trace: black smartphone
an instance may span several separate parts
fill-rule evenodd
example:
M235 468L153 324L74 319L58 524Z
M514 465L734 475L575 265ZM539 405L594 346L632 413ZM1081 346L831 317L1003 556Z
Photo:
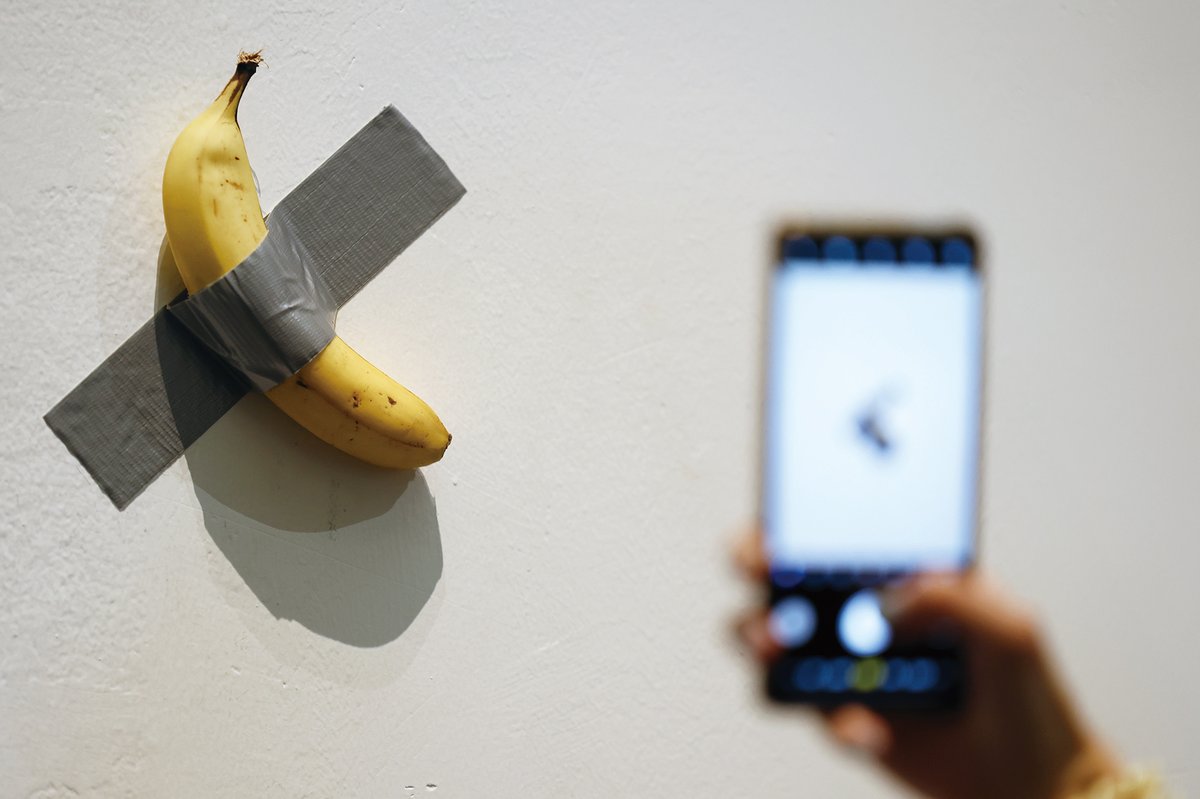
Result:
M965 682L963 652L953 637L898 640L880 609L880 588L917 572L966 569L976 558L985 306L983 272L977 239L967 228L815 228L785 227L778 236L768 283L760 510L769 569L769 628L784 652L767 670L767 694L775 701L826 705L854 702L885 710L955 708L962 700Z

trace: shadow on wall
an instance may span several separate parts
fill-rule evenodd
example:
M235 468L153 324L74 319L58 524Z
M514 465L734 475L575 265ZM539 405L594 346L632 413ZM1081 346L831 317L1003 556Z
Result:
M295 424L261 395L248 395L185 452L208 533L261 603L277 618L290 619L323 636L357 647L378 647L400 637L424 607L441 576L443 561L435 504L420 472L397 472L369 466L326 445Z

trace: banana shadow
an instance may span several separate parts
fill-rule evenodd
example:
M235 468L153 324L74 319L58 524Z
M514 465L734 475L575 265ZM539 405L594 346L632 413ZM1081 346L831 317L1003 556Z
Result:
M199 374L219 382L225 372L204 360L214 357L193 346L181 353L179 339L159 331L158 339L166 389L209 535L255 596L275 618L293 620L319 635L357 647L379 647L396 639L410 626L431 596L442 574L443 557L435 504L422 474L381 469L358 461L317 440L258 394L246 394L232 378L201 392L213 406L207 418L220 418L209 428L188 421L206 418L206 413L197 413L189 387ZM184 289L164 238L159 254L155 309L180 296Z
M322 443L283 414L260 395L251 393L187 449L186 456L209 535L255 596L278 619L291 619L318 634L356 647L379 647L396 639L410 626L429 599L442 573L443 557L435 504L421 473L391 471L364 464Z

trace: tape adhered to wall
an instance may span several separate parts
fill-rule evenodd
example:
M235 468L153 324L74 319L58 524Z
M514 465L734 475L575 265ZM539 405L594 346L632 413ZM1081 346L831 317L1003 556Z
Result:
M160 310L45 416L45 421L118 508L124 508L248 391L245 378L186 328L173 310ZM280 202L270 216L288 220L289 238L307 253L312 274L322 283L337 308L345 304L462 197L466 191L444 162L395 107L387 107Z

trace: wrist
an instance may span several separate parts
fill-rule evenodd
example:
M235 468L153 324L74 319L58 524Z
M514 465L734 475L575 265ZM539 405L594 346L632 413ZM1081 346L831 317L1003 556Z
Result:
M1092 741L1085 745L1065 766L1057 783L1057 788L1053 795L1057 799L1086 799L1093 787L1102 782L1120 777L1123 771L1117 758L1105 747L1098 742Z

